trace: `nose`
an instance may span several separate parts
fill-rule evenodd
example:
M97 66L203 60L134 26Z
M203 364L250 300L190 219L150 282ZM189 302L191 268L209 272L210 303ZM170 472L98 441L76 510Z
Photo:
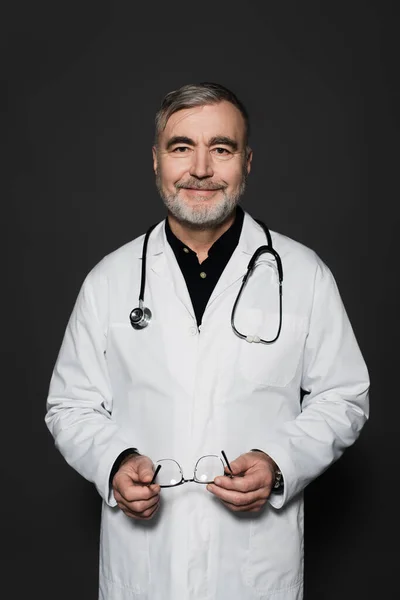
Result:
M196 148L192 156L192 161L190 169L190 175L199 179L211 177L214 175L212 164L212 159L209 152L207 148Z

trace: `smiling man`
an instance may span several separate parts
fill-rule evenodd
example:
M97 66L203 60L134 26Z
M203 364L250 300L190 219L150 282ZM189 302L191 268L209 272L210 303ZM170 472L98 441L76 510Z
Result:
M271 232L239 206L251 166L248 114L244 106L231 91L215 83L188 84L166 95L157 114L153 161L157 187L167 210L166 219L140 237L105 257L86 277L70 319L50 383L46 421L58 447L69 464L96 486L103 500L101 532L99 600L301 600L303 596L303 489L341 456L345 449L355 442L368 416L369 375L330 270L312 250L275 232ZM139 308L131 309L139 296Z
M169 211L169 220L173 227L188 227L191 231L195 230L212 231L216 240L232 224L236 205L244 192L246 176L250 171L252 154L247 145L246 125L240 111L229 102L223 101L218 104L184 109L172 115L168 120L164 130L159 133L156 145L153 149L154 165L158 189ZM191 138L184 134L191 131Z

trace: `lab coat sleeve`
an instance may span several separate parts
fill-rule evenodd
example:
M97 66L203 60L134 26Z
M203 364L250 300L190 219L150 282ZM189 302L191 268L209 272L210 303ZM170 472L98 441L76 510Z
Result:
M133 445L132 441L124 438L112 416L112 395L106 360L106 330L104 314L100 315L106 305L108 296L106 278L98 273L99 269L95 268L84 281L68 323L58 357L51 378L46 408L45 421L55 441L55 445L70 466L95 485L102 498L111 506L117 505L109 485L109 478L114 462L121 452ZM95 298L101 303L101 312Z
M275 431L263 449L275 460L283 474L285 485L283 495L271 494L270 503L276 508L281 508L340 457L346 448L354 443L369 416L369 379L368 372L342 301L335 281L329 269L319 260L315 275L313 301L304 352L301 388L307 392L303 400L301 413L293 420L285 423Z

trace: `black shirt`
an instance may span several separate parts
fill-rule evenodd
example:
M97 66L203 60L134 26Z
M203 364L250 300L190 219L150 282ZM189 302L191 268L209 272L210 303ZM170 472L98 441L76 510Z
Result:
M189 293L197 320L197 325L201 324L202 319L205 308L214 288L234 251L238 243L242 228L244 217L244 212L239 205L236 210L236 216L234 221L230 228L220 236L208 251L208 256L200 265L196 253L188 247L174 235L169 225L168 218L165 222L166 237L173 250L187 285Z

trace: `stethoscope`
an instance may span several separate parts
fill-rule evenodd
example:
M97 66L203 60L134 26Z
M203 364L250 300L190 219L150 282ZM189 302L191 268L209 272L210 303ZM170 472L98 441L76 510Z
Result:
M261 221L257 220L257 222L264 230L267 240L267 244L257 248L250 260L239 291L233 306L231 316L231 325L234 332L237 336L249 342L268 344L274 343L279 337L282 326L282 293L283 273L282 262L280 257L273 247L270 232L266 225ZM278 274L279 314L279 323L276 335L273 339L267 340L263 339L256 335L245 335L238 331L234 323L237 306L248 280L256 265L256 263L260 256L267 253L273 256L275 260ZM149 308L144 306L144 296L146 276L146 262L148 241L151 233L158 223L156 223L149 228L145 235L142 252L141 286L139 296L139 306L131 311L129 317L132 327L137 330L146 328L151 320L152 314Z

